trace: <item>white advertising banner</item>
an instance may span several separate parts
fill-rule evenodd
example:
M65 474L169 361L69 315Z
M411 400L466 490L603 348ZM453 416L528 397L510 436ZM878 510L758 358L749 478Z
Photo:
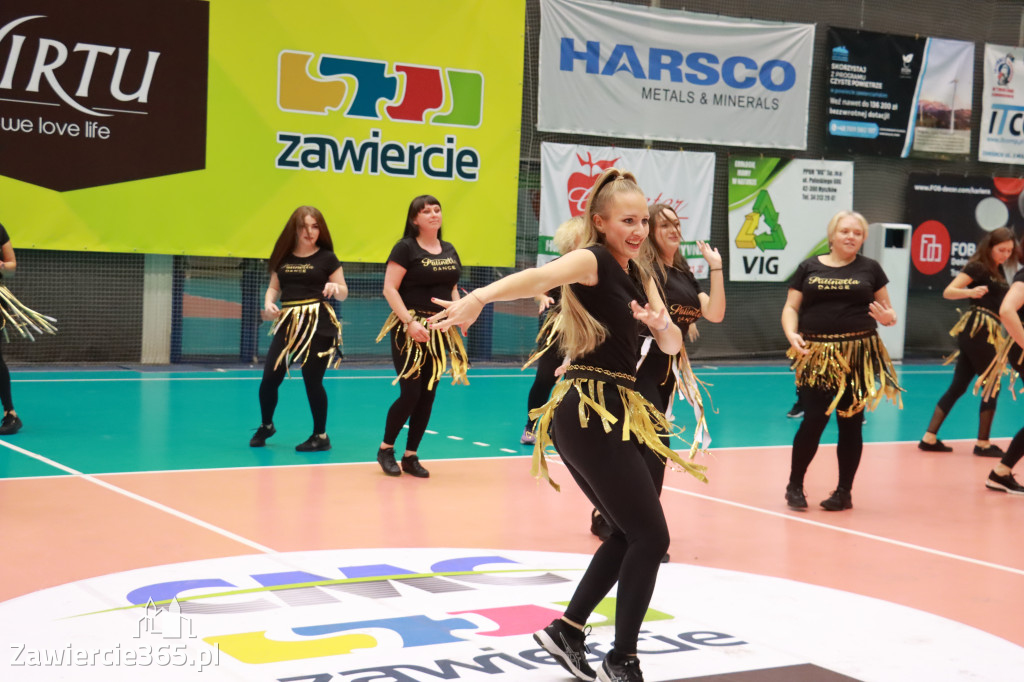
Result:
M538 129L544 131L741 146L805 149L814 25L760 21L612 3L575 0L541 0L541 33L539 57Z
M696 240L708 240L710 236L715 154L706 152L678 152L542 143L541 148L541 188L538 265L544 264L559 255L551 243L551 238L559 225L574 216L582 215L593 184L605 169L614 167L633 172L645 193L649 204L666 204L675 210L681 225L683 253L698 278L707 278L707 265L696 246Z
M837 211L853 209L853 162L732 156L729 160L729 205L730 281L788 281L799 264L812 255L827 252L827 224Z
M1012 164L1024 164L1024 76L1016 73L1017 64L1024 65L1024 48L986 44L984 58L984 80L982 98L982 120L979 141L979 161Z

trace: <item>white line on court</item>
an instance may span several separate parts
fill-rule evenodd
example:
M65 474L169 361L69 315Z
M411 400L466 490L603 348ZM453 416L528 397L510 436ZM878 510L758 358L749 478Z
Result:
M864 532L840 527L821 522L803 518L790 514L768 510L757 507L710 496L665 486L663 490L669 491L708 501L715 502L742 509L838 532L950 559L1024 576L1024 570L1006 566L922 546Z
M81 472L41 455L4 441L0 441L1 445L43 463L93 484L147 505L205 529L264 553L278 555L277 551L207 522L158 502L144 497L99 479L92 475Z

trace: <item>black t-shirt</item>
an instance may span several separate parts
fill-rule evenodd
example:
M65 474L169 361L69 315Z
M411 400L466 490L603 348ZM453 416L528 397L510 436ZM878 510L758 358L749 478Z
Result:
M1021 269L1015 274L1011 283L1015 283L1019 282L1024 283L1024 269ZM1017 311L1020 319L1024 324L1024 305Z
M572 291L586 310L607 329L606 341L586 355L572 360L573 365L591 366L635 376L639 349L639 337L637 333L637 323L628 304L635 299L641 307L648 301L639 280L636 266L630 261L630 275L626 273L604 245L593 245L586 248L597 256L598 272L598 282L593 286L572 283Z
M875 292L884 287L889 281L877 261L858 254L851 263L840 267L831 267L820 262L817 256L805 260L798 267L791 280L789 288L800 291L803 296L799 314L799 332L814 334L841 334L873 330L877 328L875 320L870 317L868 306L874 299Z
M982 297L975 299L971 299L971 305L983 308L993 312L998 316L1000 305L1009 287L1005 281L997 278L980 262L970 262L963 268L962 272L972 279L968 287L987 286L989 291Z
M330 277L341 265L334 252L322 248L310 256L300 257L290 253L283 257L277 267L276 272L281 288L281 304L306 300L321 300L323 305L331 305L323 298L323 290ZM317 329L318 333L331 334L336 332L327 315L321 313Z
M699 283L689 270L685 272L674 267L666 268L666 281L662 282L665 298L665 303L668 308L672 320L680 329L685 334L691 324L702 316L701 302L699 296L702 290Z
M407 308L423 312L439 312L442 307L432 302L431 298L450 300L461 274L461 262L453 244L441 240L442 251L438 254L430 253L421 247L414 237L406 237L399 241L393 248L387 260L406 269L398 291Z

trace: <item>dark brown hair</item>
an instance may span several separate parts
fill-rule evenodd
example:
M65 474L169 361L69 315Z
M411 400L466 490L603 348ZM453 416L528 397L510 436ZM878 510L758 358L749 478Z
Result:
M996 265L992 257L992 251L996 245L1009 241L1014 243L1014 247L1010 259L1017 259L1019 245L1012 230L1006 227L999 227L988 233L978 244L974 254L969 258L968 262L976 262L981 264L995 277L1002 282L1006 280L1000 267Z
M297 231L304 226L305 217L311 216L315 219L319 228L319 235L316 243L320 248L333 251L333 242L326 222L322 214L317 208L310 206L299 206L291 215L276 242L268 262L268 269L271 273L275 272L282 259L294 249Z
M421 210L427 206L435 206L441 207L440 203L433 195L421 195L414 198L409 206L403 237L411 237L415 238L419 232L419 228L413 222ZM438 239L441 240L441 228L438 231Z

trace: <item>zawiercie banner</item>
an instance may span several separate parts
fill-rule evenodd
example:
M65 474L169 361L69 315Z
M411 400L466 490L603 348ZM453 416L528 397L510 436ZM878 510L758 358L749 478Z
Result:
M445 238L455 243L465 264L510 265L514 263L522 65L506 55L522 53L524 1L481 4L472 0L401 0L388 6L410 33L366 29L381 24L381 5L320 0L241 0L142 2L135 0L91 0L87 4L50 0L4 0L0 14L0 219L17 237L18 246L50 249L266 257L293 208L307 203L322 209L341 260L380 263L401 235L408 205L413 196L429 193L440 199L445 213Z
M982 96L982 121L980 134L978 160L985 162L1017 164L1024 164L1024 88L1016 73L1016 64L1024 64L1024 48L986 44L984 56L984 84Z
M647 197L649 204L667 204L675 210L680 221L683 253L698 279L707 277L707 265L696 246L696 240L708 240L710 236L715 154L706 152L677 152L541 143L542 175L538 259L538 266L559 255L551 243L551 238L558 226L569 218L583 214L593 184L606 169L614 167L633 172Z
M853 199L853 162L813 160L791 160L767 157L729 156L729 192L730 281L788 281L799 264L811 255L827 252L827 223L839 210L851 210Z
M831 27L828 31L830 60L827 111L826 148L831 151L942 159L969 157L972 104L974 45L969 42L931 38L899 36L860 30Z
M976 249L977 243L991 230L1005 226L1013 230L1019 240L1024 233L1024 178L969 176L951 174L911 173L907 190L906 221L913 229L911 244L911 287L943 290L962 269Z
M539 70L538 129L546 131L727 145L805 149L810 79L814 34L814 25L759 21L603 2L598 3L575 0L542 0Z

